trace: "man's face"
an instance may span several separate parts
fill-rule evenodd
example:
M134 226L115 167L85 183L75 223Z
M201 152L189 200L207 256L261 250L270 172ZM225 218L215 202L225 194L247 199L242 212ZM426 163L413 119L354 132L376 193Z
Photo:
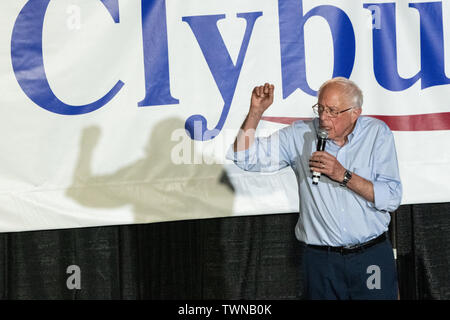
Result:
M346 137L351 133L358 117L361 113L361 109L351 109L339 114L334 118L326 111L322 112L319 116L320 127L327 129L329 139L336 141L346 141ZM323 89L319 98L318 103L326 109L330 109L338 112L343 111L351 107L351 105L346 97L342 94L339 86L329 85Z

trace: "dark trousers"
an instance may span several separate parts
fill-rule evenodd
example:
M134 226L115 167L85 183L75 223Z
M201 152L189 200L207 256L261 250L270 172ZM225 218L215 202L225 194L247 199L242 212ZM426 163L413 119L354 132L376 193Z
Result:
M344 254L316 249L306 246L304 251L303 264L305 280L305 295L307 299L339 300L358 299L362 299L367 300L371 299L396 300L398 296L398 288L396 267L392 247L388 239L371 247L355 253Z

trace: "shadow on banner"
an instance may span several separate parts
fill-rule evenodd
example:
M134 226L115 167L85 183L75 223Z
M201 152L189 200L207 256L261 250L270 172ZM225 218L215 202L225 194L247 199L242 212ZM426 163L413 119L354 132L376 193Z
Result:
M142 223L177 220L231 216L232 212L234 196L234 190L222 165L218 164L177 164L173 162L171 156L175 146L181 142L171 140L172 133L178 129L184 128L184 122L176 118L169 118L155 125L145 149L145 157L134 162L110 174L102 175L96 175L92 173L91 168L93 154L101 133L99 127L88 127L83 130L80 142L80 152L73 176L73 183L66 194L83 206L93 208L117 208L122 206L131 205L134 215L134 223ZM191 151L189 155L194 155L194 143L189 138Z

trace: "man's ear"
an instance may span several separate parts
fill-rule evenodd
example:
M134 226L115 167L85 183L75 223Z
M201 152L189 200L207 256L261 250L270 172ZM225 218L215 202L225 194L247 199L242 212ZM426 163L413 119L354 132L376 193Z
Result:
M356 121L359 116L360 116L362 112L362 108L356 108L352 110L352 120L355 121Z

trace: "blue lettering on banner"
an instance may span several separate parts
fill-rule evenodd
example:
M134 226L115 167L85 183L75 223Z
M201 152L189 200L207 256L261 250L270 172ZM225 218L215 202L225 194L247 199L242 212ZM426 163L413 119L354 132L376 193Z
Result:
M417 74L409 78L404 78L399 75L398 68L395 3L364 3L363 8L371 10L377 7L378 23L377 28L373 28L373 46L374 76L379 85L390 91L402 91L412 86L420 79L422 89L450 83L450 79L445 75L445 63L442 2L409 3L409 8L417 10L420 18L420 69ZM278 0L278 6L283 100L288 98L298 88L307 94L315 96L317 92L310 87L306 78L305 41L304 27L307 22L313 16L322 17L328 24L332 35L334 59L332 76L350 77L354 66L356 47L354 28L347 14L341 9L333 5L319 5L304 13L302 0ZM124 85L122 81L118 81L108 93L96 101L85 105L69 105L57 98L50 86L47 78L43 59L42 36L44 20L50 0L29 0L20 11L13 28L11 43L11 60L16 79L25 94L40 107L54 113L65 115L85 114L101 108L114 98ZM182 17L182 21L187 23L193 32L218 89L224 102L219 120L215 127L208 129L205 117L199 114L191 115L185 122L186 131L192 139L203 141L214 139L221 131L228 116L256 20L264 14L261 12L237 13L237 17L246 19L246 29L237 60L234 64L217 26L218 21L225 18L224 14ZM172 96L170 90L166 4L165 0L141 0L145 86L145 98L137 104L140 107L160 105L179 104L179 100ZM100 0L111 16L115 24L120 22L119 0Z
M402 78L398 73L396 37L396 28L395 3L368 4L364 4L364 8L369 8L376 5L379 8L380 28L373 28L373 49L374 71L377 82L384 88L391 91L402 91L412 86L417 80L421 79L421 85L422 89L433 86L449 84L450 80L445 76L444 55L443 26L442 15L442 2L431 2L427 3L410 3L408 6L419 10L420 20L421 69L416 75L408 79Z
M214 129L210 130L207 129L207 120L201 115L193 115L186 120L185 127L187 131L192 139L202 141L211 140L219 134L226 120L233 98L243 63L256 19L262 15L262 12L253 12L249 13L240 13L236 16L247 20L246 28L236 64L234 65L217 26L217 21L225 18L225 15L212 15L183 17L182 20L188 23L192 30L198 42L212 75L224 101L224 106L218 123Z
M115 23L119 23L120 21L119 7L118 2L120 0L100 0L109 12L113 19Z
M344 11L334 6L326 5L319 6L312 9L303 16L303 0L293 0L291 1L278 1L279 13L280 42L281 52L281 62L283 93L283 98L285 99L298 88L308 94L314 96L318 93L309 87L306 77L305 46L304 29L305 23L313 16L319 16L325 19L329 24L332 36L334 47L334 64L333 77L341 76L346 77L350 77L353 67L355 59L355 37L353 28L350 20Z
M17 81L26 95L35 103L39 106L51 112L64 115L68 115L83 114L91 112L100 108L109 102L120 90L124 84L120 79L109 92L105 96L94 102L89 104L77 106L66 104L56 97L51 88L48 82L44 66L42 44L42 32L44 19L50 0L29 0L23 8L16 20L13 30L11 44L11 55L13 68ZM118 19L118 0L112 1L110 0L103 3L111 14L114 19Z
M142 0L142 26L143 34L144 64L146 97L137 105L141 107L146 106L161 105L178 104L179 100L172 97L170 91L168 47L165 0Z

